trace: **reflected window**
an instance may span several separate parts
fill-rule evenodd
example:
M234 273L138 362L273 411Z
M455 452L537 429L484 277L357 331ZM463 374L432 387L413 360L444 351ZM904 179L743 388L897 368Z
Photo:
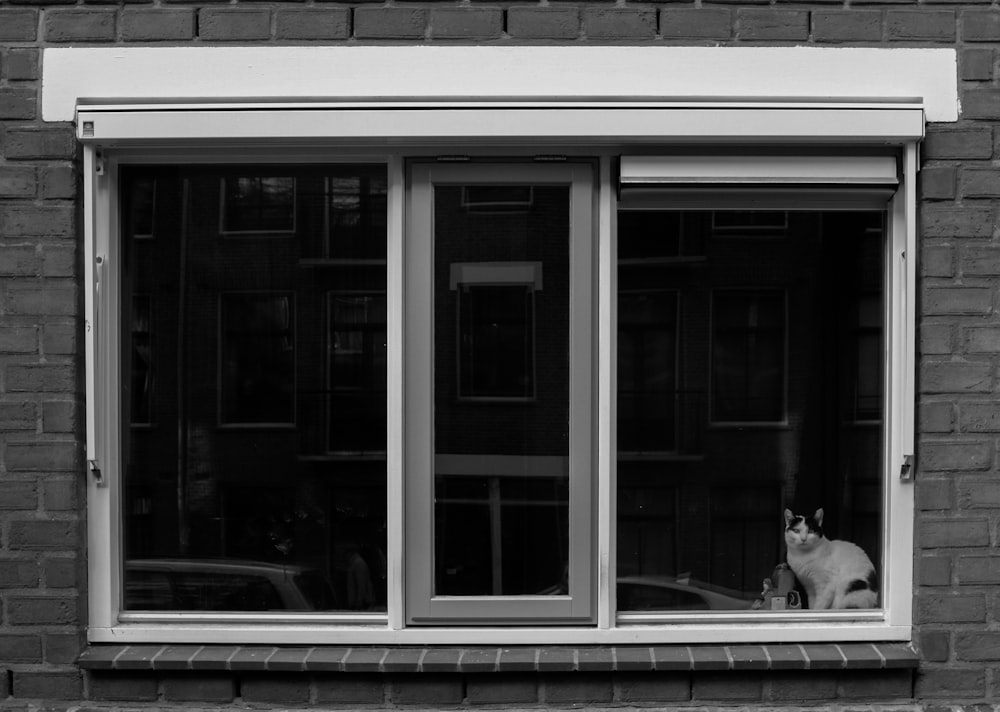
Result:
M134 295L132 300L131 317L132 323L131 334L132 348L130 393L131 399L131 424L151 424L153 390L152 299L147 295Z
M785 293L778 290L738 290L727 289L717 291L712 298L712 419L717 422L775 422L784 420L785 367Z
M293 313L294 303L290 295L244 294L224 294L221 306L221 325L223 336L221 354L221 419L223 423L288 423L294 420L294 346Z
M295 230L295 178L288 176L241 176L223 179L221 222L223 233L248 233L291 232Z

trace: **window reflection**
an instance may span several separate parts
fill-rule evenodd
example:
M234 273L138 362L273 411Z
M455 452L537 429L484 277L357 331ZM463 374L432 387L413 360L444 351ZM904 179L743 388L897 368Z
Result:
M826 536L854 541L879 565L881 555L884 311L883 272L884 214L880 212L672 211L645 210L619 213L618 314L617 475L618 611L747 610L761 597L763 582L784 559L783 507L809 512L824 507Z
M385 364L385 172L383 166L125 166L122 175L123 245L127 314L123 349L129 395L122 403L135 427L125 445L125 526L124 605L126 610L264 611L271 610L384 611L386 603ZM283 233L283 240L227 240L232 233Z

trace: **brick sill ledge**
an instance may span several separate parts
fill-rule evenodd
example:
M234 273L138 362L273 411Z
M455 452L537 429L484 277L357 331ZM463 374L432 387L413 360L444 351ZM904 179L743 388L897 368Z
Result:
M842 644L800 644L673 646L611 646L589 647L546 646L464 647L362 647L322 646L212 645L90 645L77 660L81 668L95 671L134 670L392 673L565 672L779 670L840 670L916 668L920 662L914 649L906 643L846 643Z

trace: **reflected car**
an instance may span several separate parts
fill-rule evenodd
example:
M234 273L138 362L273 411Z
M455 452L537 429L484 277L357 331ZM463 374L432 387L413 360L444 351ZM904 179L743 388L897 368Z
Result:
M750 595L748 599L741 597L741 593L684 578L680 579L668 576L630 576L619 578L616 586L617 606L618 611L693 611L700 610L725 611L750 609L757 594Z
M335 610L337 606L333 589L318 570L299 566L249 560L219 559L129 559L125 564L125 610L220 611L283 611Z

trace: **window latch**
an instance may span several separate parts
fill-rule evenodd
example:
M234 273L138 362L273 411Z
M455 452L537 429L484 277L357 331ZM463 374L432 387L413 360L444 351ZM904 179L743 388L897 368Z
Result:
M95 481L96 486L101 487L106 487L107 483L99 466L96 460L89 460L88 463L89 470Z
M903 462L901 466L899 476L900 480L905 482L912 481L914 477L913 458L913 454L908 454L903 457Z

